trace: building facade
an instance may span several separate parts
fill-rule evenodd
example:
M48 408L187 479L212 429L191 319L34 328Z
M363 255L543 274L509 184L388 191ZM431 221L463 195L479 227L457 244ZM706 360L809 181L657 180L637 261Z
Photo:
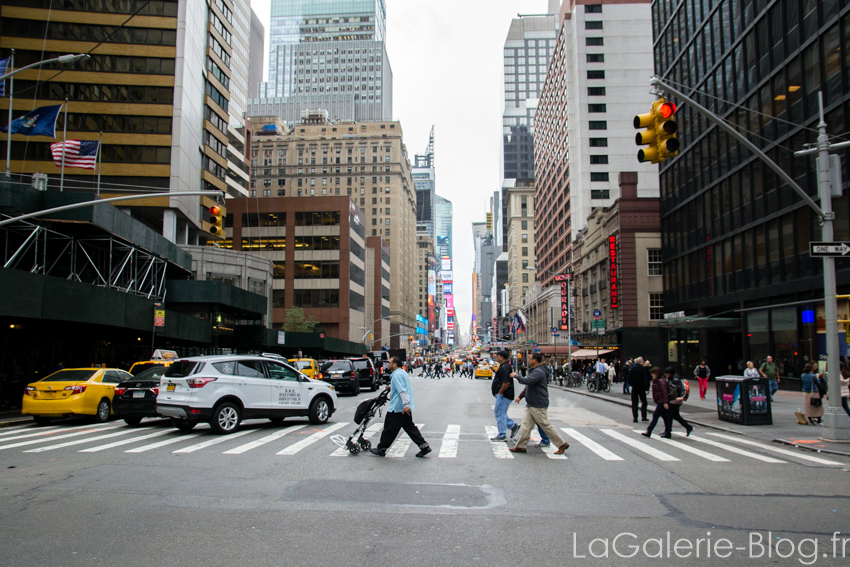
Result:
M577 232L585 227L587 218L594 207L609 207L619 197L617 181L619 171L637 171L641 178L641 196L658 197L658 166L637 163L633 129L628 127L635 115L647 112L655 97L649 94L648 79L653 74L651 13L649 3L642 0L627 2L601 0L592 4L566 1L561 6L557 44L540 97L535 122L536 179L538 202L544 204L537 212L537 242L539 267L547 271L539 274L545 286L553 284L554 274L568 271L573 258L571 244Z
M508 284L510 300L512 304L508 309L522 307L525 303L526 295L531 284L534 280L534 273L526 268L535 266L535 190L533 186L511 188L508 192L508 238L507 242L508 264Z
M366 236L383 237L390 249L392 270L391 279L392 347L399 348L401 336L412 334L415 327L416 297L408 291L416 288L416 202L407 151L402 140L401 124L397 122L354 123L330 121L324 112L305 112L301 124L288 126L278 117L257 117L252 120L254 131L251 160L253 169L251 195L256 197L345 196L364 212Z
M741 361L762 360L769 354L779 363L783 387L793 388L805 362L825 356L822 263L808 256L809 242L823 239L812 211L755 156L688 106L683 105L678 116L680 148L678 155L661 164L661 215L665 288L664 311L670 314L670 342L677 346L670 359L689 367L701 356L707 356L713 371L737 373ZM850 39L850 4L833 0L820 2L652 2L656 73L693 89L702 105L747 129L750 140L775 160L809 195L817 195L815 157L795 158L792 153L817 140L813 129L819 121L818 93L822 93L828 133L838 142L850 128L850 61L847 46ZM850 238L847 149L837 152L843 159L844 195L833 200L836 241ZM850 261L836 259L838 294L850 294ZM844 324L839 324L841 355L848 355ZM839 319L847 319L847 300L839 301ZM722 104L711 96L731 102Z

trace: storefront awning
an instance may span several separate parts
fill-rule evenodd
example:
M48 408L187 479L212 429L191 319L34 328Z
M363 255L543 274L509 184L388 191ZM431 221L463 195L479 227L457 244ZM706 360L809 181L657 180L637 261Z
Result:
M572 358L586 359L593 358L598 358L599 356L614 352L612 349L581 349L572 353Z

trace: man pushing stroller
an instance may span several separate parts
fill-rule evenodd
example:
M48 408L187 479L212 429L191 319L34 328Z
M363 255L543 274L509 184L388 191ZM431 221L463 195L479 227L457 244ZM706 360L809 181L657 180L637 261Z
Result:
M408 374L401 367L401 358L397 356L392 356L389 362L389 368L391 372L391 386L390 400L387 408L385 422L380 441L376 447L369 449L372 454L383 457L396 438L402 428L420 449L415 457L425 457L432 450L413 421L412 412L414 408L413 392Z

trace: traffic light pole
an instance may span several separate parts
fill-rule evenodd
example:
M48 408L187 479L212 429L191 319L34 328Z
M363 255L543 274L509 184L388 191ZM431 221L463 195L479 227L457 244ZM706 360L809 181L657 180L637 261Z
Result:
M816 213L822 226L822 240L831 241L833 237L833 224L835 216L832 207L832 198L829 179L829 153L830 145L824 117L822 93L820 93L820 117L817 150L796 151L795 155L807 155L816 152L819 156L817 169L818 179L818 195L821 202L821 207L781 168L757 147L720 117L704 107L680 91L654 76L649 84L675 95L690 105L753 152L802 198ZM822 438L826 440L850 440L850 430L846 425L846 417L840 404L840 373L835 264L833 257L823 257L824 297L828 384L832 397L825 406L825 416Z

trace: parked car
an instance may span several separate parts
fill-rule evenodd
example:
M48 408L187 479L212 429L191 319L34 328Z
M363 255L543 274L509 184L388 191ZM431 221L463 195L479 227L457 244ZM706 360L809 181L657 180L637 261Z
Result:
M243 419L266 418L278 423L289 416L307 416L312 424L324 424L336 410L337 398L332 384L311 379L299 372L291 364L259 356L236 355L232 356L211 356L180 359L167 368L161 379L156 404L157 414L171 418L172 425L182 430L190 430L200 421L208 422L215 433L228 434L237 431Z
M157 349L154 352L150 360L136 362L129 368L129 373L135 376L136 375L147 369L157 365L168 366L175 360L179 358L176 352L167 350Z
M322 365L318 375L318 379L330 384L338 391L345 390L355 396L359 394L360 384L360 380L354 365L352 361L347 359L340 359L338 360L328 360Z
M289 359L288 362L301 372L310 378L316 378L321 364L316 359L302 358L297 358L295 359Z
M158 395L161 379L171 362L167 365L152 365L146 369L136 374L115 388L112 404L113 413L116 417L121 418L130 426L138 426L144 417L158 417L156 409L156 400Z
M378 371L370 358L366 357L350 358L350 359L358 373L361 388L369 388L372 392L376 391L381 382L381 378Z
M78 368L59 370L38 381L26 386L22 402L22 415L33 415L35 423L43 425L55 418L86 415L94 416L97 422L106 422L111 414L115 387L133 377L127 372L119 369L103 368Z

